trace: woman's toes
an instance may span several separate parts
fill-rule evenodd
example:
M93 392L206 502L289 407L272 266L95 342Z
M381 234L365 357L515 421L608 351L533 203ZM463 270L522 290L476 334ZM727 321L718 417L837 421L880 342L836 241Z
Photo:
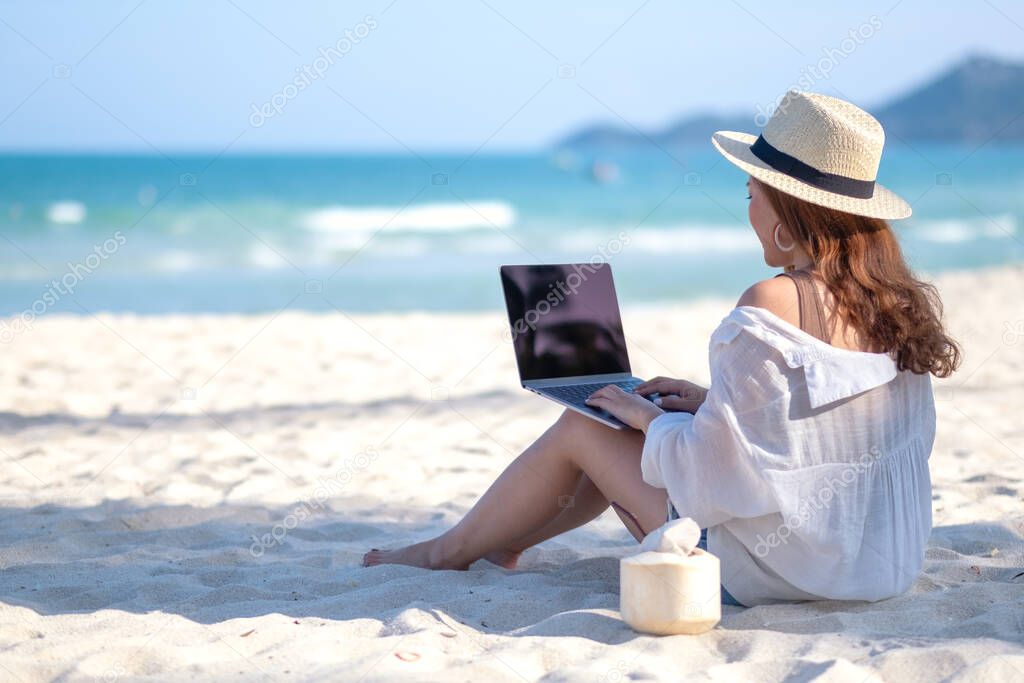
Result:
M392 549L368 552L364 558L364 566L368 566L384 564L401 564L431 569L468 569L468 563L455 561L443 556L440 546L435 540L431 540L396 549Z

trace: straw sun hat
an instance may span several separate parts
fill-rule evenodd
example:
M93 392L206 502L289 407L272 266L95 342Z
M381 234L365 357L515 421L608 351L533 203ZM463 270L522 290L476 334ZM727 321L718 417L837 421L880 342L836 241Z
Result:
M759 135L720 130L712 136L712 144L732 163L760 181L783 192L811 203L848 213L883 219L902 219L911 215L911 206L896 194L875 182L884 142L884 132L879 122L865 111L846 101L820 94L791 90L785 96Z

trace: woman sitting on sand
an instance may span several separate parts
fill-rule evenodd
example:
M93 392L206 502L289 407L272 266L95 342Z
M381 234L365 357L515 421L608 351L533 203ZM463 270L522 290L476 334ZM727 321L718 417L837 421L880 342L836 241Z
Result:
M749 174L749 220L763 247L765 262L786 272L750 286L710 338L711 383L708 390L680 379L655 378L629 394L614 386L603 387L588 400L636 429L619 432L569 410L512 463L457 525L436 538L399 549L367 552L363 564L398 563L433 568L464 569L481 557L511 569L525 549L593 520L611 504L636 539L683 513L706 529L702 545L721 559L724 603L748 605L807 599L879 600L906 591L919 574L931 525L931 487L927 461L934 441L935 419L930 374L945 378L959 366L960 350L943 329L936 290L912 276L887 220L910 216L910 205L875 181L885 136L876 119L848 102L821 95L791 91L759 136L719 131L711 141L726 159ZM659 406L642 397L656 392L663 396Z

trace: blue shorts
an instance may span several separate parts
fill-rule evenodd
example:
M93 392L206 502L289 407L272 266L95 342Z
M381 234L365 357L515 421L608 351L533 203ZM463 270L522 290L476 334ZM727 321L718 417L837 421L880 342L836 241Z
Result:
M726 589L724 585L720 587L722 604L726 605L743 607ZM668 504L668 512L666 522L681 518L669 499ZM696 546L707 552L707 529L702 529L700 539Z

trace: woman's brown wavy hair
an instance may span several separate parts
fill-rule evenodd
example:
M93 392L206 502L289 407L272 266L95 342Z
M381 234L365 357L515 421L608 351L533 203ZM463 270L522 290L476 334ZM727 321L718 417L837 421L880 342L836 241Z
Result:
M959 367L962 353L957 343L945 331L941 320L942 303L934 286L915 278L905 261L896 237L885 220L854 215L812 204L760 183L761 188L783 224L814 261L817 272L834 298L839 316L855 329L872 349L892 355L900 370L909 370L918 374L931 373L938 377L948 377Z

